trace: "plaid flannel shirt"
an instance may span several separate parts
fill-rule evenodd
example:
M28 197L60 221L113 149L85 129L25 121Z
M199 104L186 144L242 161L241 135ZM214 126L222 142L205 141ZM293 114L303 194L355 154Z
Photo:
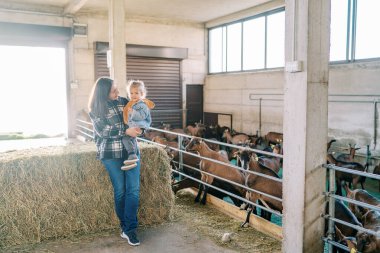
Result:
M97 117L91 113L89 115L92 121L94 128L94 138L97 148L97 159L103 159L126 158L126 152L123 146L122 142L122 138L125 134L126 127L123 121L123 107L127 104L128 100L123 97L118 97L117 100L107 102L108 108L108 112L105 118L101 118Z

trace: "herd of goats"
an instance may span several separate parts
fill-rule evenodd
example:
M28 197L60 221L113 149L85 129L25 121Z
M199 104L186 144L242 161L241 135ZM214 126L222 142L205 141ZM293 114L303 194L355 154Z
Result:
M283 133L270 132L263 137L235 132L228 127L212 126L206 126L197 122L194 126L188 126L184 129L173 129L167 124L162 125L160 130L149 130L144 133L144 138L156 143L165 148L168 154L172 159L171 163L174 171L180 171L187 176L184 180L173 180L173 188L174 192L187 187L200 187L194 202L206 203L207 192L219 198L227 196L224 192L230 192L229 196L235 205L247 209L247 217L242 226L248 223L251 212L257 215L256 204L261 206L261 218L270 220L273 213L282 213L282 182L280 174L282 167L282 151ZM350 203L346 206L341 200L335 199L335 218L354 225L373 231L375 233L369 233L335 222L334 240L352 250L365 253L380 252L380 211ZM336 194L342 196L342 186L348 198L380 208L380 200L364 190L366 177L336 170ZM327 159L327 163L335 164L336 166L368 173L368 164L364 165L354 161L356 148L350 145L348 154L342 154L336 157L328 152ZM379 164L372 173L380 174ZM245 198L256 205L248 204L241 200ZM334 252L345 252L338 247L334 247ZM326 144L328 150L335 139ZM183 169L179 170L180 161L183 163ZM234 165L230 165L232 160L236 160ZM177 137L181 136L180 146ZM360 183L362 189L356 189ZM184 136L190 134L191 138ZM225 191L214 190L218 188ZM202 183L198 183L200 179Z

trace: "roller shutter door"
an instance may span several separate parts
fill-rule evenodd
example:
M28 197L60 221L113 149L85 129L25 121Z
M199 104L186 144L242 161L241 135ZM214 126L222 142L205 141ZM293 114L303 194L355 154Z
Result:
M182 89L180 80L180 60L164 59L128 56L127 59L127 79L137 79L145 81L148 91L148 98L154 101L157 107L152 112L152 126L156 127L164 123L169 123L174 127L178 127L182 128ZM95 72L96 78L109 75L106 59L106 54L95 54Z

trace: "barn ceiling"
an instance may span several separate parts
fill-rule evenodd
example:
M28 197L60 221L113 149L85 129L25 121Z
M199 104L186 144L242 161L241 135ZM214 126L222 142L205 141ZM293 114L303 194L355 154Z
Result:
M256 6L269 1L267 0L125 0L126 16L140 16L178 20L198 23L202 23ZM58 15L68 15L80 12L91 13L107 13L109 0L0 0L0 10L13 11L36 12L50 13Z

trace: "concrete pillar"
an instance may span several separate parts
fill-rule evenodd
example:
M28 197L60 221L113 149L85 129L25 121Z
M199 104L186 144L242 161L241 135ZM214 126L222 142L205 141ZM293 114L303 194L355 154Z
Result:
M325 171L321 166L326 160L326 148L328 129L327 121L328 105L328 75L330 24L330 0L286 0L285 76L284 95L284 151L285 155L284 162L283 199L284 210L283 227L283 252L295 253L302 252L323 252L323 244L321 240L324 229L324 222L320 215L324 209L324 198L321 193L325 190Z
M111 52L111 62L110 75L115 81L119 87L120 91L124 93L126 81L126 53L125 30L125 13L124 0L109 0L109 45Z

